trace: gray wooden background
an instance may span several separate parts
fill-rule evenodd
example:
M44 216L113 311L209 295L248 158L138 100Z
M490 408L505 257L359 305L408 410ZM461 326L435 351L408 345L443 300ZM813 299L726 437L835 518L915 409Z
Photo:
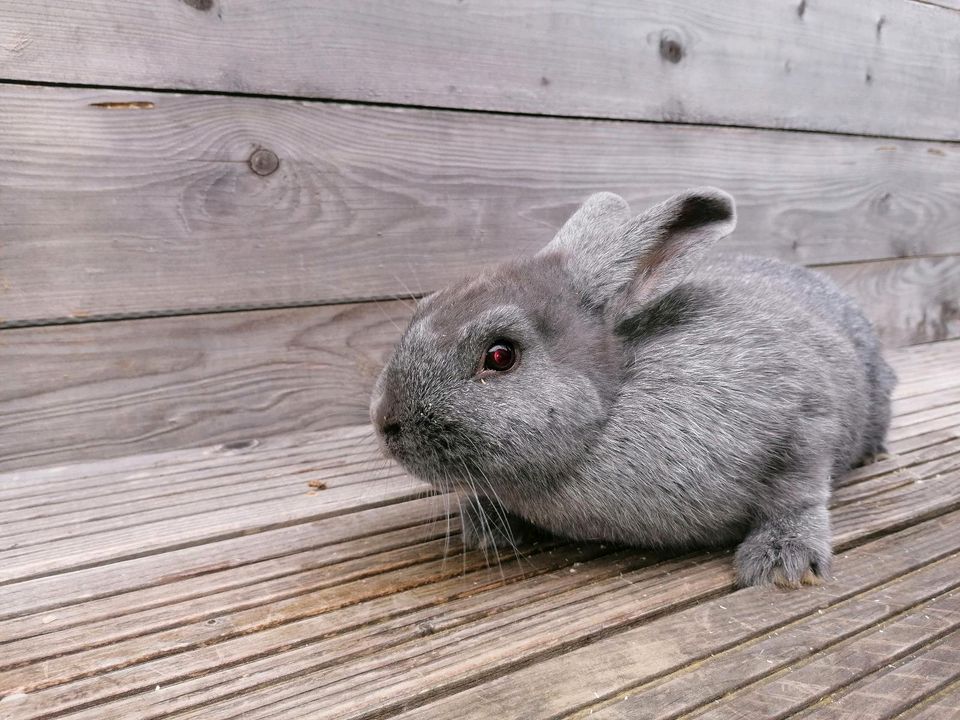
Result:
M601 0L332 0L299 4L241 0L3 1L0 17L0 469L245 439L364 422L371 381L410 310L403 298L429 291L476 267L539 248L584 196L601 188L621 193L639 208L689 185L716 184L737 195L741 225L726 247L816 265L860 299L890 347L960 336L960 2L956 0L728 0L724 2Z

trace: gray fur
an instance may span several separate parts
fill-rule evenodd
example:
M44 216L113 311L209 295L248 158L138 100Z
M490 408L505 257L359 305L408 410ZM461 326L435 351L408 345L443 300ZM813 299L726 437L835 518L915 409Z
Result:
M883 451L894 375L882 357L875 333L854 303L821 274L772 260L741 256L706 260L707 251L736 225L732 197L706 187L679 195L632 219L622 198L606 193L592 196L538 255L508 263L424 300L376 384L370 411L386 451L416 476L466 495L464 539L473 546L503 545L511 530L540 528L565 537L669 548L723 545L741 541L734 562L742 585L776 582L794 586L827 574L830 562L829 498L832 479ZM485 348L506 337L522 351L518 365L504 374L481 370Z

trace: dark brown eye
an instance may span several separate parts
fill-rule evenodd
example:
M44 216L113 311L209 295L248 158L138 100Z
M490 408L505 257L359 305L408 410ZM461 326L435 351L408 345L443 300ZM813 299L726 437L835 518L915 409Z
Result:
M484 369L501 372L509 370L515 365L517 356L515 349L511 343L507 341L498 341L486 350L484 361Z

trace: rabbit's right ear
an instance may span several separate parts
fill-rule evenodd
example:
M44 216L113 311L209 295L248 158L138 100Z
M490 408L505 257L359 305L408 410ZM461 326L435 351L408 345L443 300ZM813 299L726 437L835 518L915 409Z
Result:
M617 240L620 229L628 220L630 216L628 203L624 199L614 193L602 192L590 196L584 203L565 223L551 242L537 254L544 255L560 253L564 258L567 268L573 276L581 296L591 304L602 305L618 290L631 280L633 271L619 262L623 253Z

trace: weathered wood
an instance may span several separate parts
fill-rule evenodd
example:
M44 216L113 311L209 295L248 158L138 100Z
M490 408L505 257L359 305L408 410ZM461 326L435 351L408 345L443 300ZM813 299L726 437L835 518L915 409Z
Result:
M909 658L888 669L882 669L867 678L852 690L845 690L830 697L829 701L800 716L820 720L886 720L912 708L919 702L936 693L960 677L960 633L955 631L941 640L931 642Z
M960 25L959 13L931 5L891 0L836 4L739 0L714 5L665 0L655 3L586 0L462 3L446 0L430 3L339 0L286 8L245 0L170 3L89 1L66 8L52 1L7 0L0 21L6 32L0 53L0 78L261 93L519 112L783 127L957 139L960 98L947 90L960 84L960 53L954 41Z
M262 439L251 439L217 445L91 461L86 461L0 473L0 508L13 508L36 504L38 498L65 497L76 500L75 495L87 498L111 491L117 494L143 486L151 480L163 479L174 483L197 476L205 478L242 469L289 467L292 472L297 472L305 461L312 461L316 471L333 471L360 458L367 460L377 457L370 452L377 447L369 422L361 425L340 427L327 431L280 435Z
M851 264L824 269L838 284L859 300L876 327L886 345L904 345L960 337L960 261L957 257Z
M960 435L949 427L911 434L890 444L894 457L857 470L839 482L832 513L837 553L835 576L823 587L787 594L771 589L733 592L729 555L668 558L600 546L525 548L522 560L508 550L488 562L480 552L460 554L456 525L429 525L431 502L371 495L381 482L358 457L372 451L368 427L239 445L171 452L119 463L114 473L102 462L75 464L79 487L47 514L37 499L70 484L71 466L0 475L0 500L30 512L48 535L54 519L91 522L89 534L11 549L0 561L3 572L19 558L51 575L0 585L0 636L6 640L0 666L0 695L15 720L56 716L204 717L391 716L409 709L414 716L537 717L606 711L652 692L644 708L663 706L675 714L711 710L710 701L733 692L756 697L760 715L787 667L807 668L808 684L791 683L782 706L802 709L817 701L824 682L845 694L888 676L882 668L960 625L960 613L940 603L955 603L960 545ZM258 475L266 488L305 491L303 468L312 455L317 462L308 468L331 485L305 501L339 494L330 515L317 519L306 510L273 502L217 510L215 493L235 482L238 494L258 493ZM907 380L936 376L951 367L943 347L891 353ZM106 519L130 522L148 556L128 557L133 537L97 524ZM198 499L165 520L151 514L177 493ZM950 683L948 676L922 686L903 695L919 699ZM100 493L108 517L97 520L83 492ZM123 515L105 492L111 486L139 512ZM151 495L147 477L176 493ZM548 698L530 688L563 687ZM27 481L31 495L8 492ZM444 499L434 498L433 514L443 511Z
M856 593L859 583L842 580L830 591L788 597L773 610L769 607L778 595L761 602L754 596L752 610L736 599L743 593L703 602L691 611L679 610L677 603L705 597L706 589L721 579L714 569L714 581L708 581L709 562L693 570L687 569L650 584L628 577L631 584L576 604L562 603L537 617L539 645L528 629L530 621L514 622L508 613L490 620L486 644L473 627L429 638L418 643L321 672L325 682L306 688L300 676L262 690L257 698L240 698L197 709L185 717L227 717L239 711L251 718L292 714L296 703L302 712L322 712L347 719L393 714L402 709L417 706L464 683L478 684L475 690L463 694L461 701L441 701L429 717L516 718L548 717L578 707L573 700L577 695L595 700L602 687L595 676L607 674L627 683L658 663L685 663L715 651L718 643L747 640L765 628L770 629ZM647 622L635 630L626 629L657 608L666 618ZM614 612L636 617L636 622L623 624L615 635ZM576 650L588 640L576 638L582 624L592 628L587 649ZM714 619L727 608L738 620L727 625ZM680 594L671 601L663 591L686 579L674 589ZM850 551L850 558L871 558L870 552ZM553 688L549 698L532 688ZM689 628L705 628L712 632L689 633ZM502 694L501 682L516 689ZM597 647L597 654L587 654L589 646ZM578 667L582 674L578 682L573 679ZM625 636L633 637L634 642L618 641ZM508 681L515 676L520 676L517 685ZM415 654L417 646L430 652ZM350 693L351 678L357 691Z
M240 567L251 582L271 577L276 567L284 567L283 562L269 563L261 573L255 564L330 546L331 559L361 557L363 553L392 547L394 532L406 538L403 529L425 525L446 533L445 525L436 523L445 508L445 501L432 497L355 512L318 522L309 522L257 533L255 544L246 535L146 556L0 586L0 619L17 618L25 614L54 611L61 607L89 602L119 594L129 594L141 589L217 574L210 582L217 583L232 575L218 575ZM177 591L171 588L167 601L176 600ZM137 609L134 602L129 609Z
M712 600L595 642L587 646L510 673L400 715L407 720L438 720L449 717L518 719L553 717L621 695L638 686L749 639L762 635L856 594L851 588L869 588L883 582L878 567L892 561L899 569L891 578L921 567L930 550L923 532L936 527L933 537L942 537L941 531L948 526L943 519L905 531L901 541L896 534L836 557L835 582L803 592L791 593L750 590ZM920 553L913 565L903 549L908 546ZM557 688L555 692L532 692L532 688ZM933 553L933 560L948 553ZM908 543L895 547L897 541Z
M960 672L955 663L960 647L960 633L954 632L960 624L960 597L954 594L939 599L885 625L875 628L780 676L728 696L702 712L689 715L700 720L721 720L730 717L731 711L744 720L766 720L773 713L792 713L806 708L852 682L877 671L907 654L932 644L907 666L911 670L924 670L934 675L923 679L936 691L938 681L944 685ZM842 717L864 719L889 717L882 705L894 713L910 708L910 696L903 693L907 688L900 686L896 699L871 697L864 692L855 694L844 708L825 705L809 717ZM938 637L949 632L947 637L937 642Z
M40 576L44 574L166 551L199 543L245 535L299 523L320 521L343 513L419 497L429 492L425 485L410 478L380 480L363 484L358 491L354 487L328 490L311 497L287 498L220 510L211 510L204 514L202 524L194 517L182 514L176 517L108 531L92 535L82 535L57 541L57 551L54 555L49 544L21 547L15 544L0 549L0 583Z
M0 332L0 356L19 383L0 386L0 443L5 447L0 469L16 469L42 464L220 442L224 443L367 422L369 392L383 359L409 317L410 309L401 301L306 308L7 330ZM960 335L960 316L951 312L950 298L960 297L960 257L945 259L910 259L822 268L853 294L879 323L887 342L930 340L944 334ZM940 350L930 361L931 379L920 369L898 388L898 393L939 391L958 374ZM935 421L925 426L915 425L912 432L950 425Z
M570 549L555 553L539 553L518 564L505 554L497 566L463 574L455 561L392 577L401 581L390 590L389 578L378 578L380 598L375 587L347 586L342 598L331 592L298 604L294 602L224 616L220 622L186 626L49 661L52 676L39 677L27 668L0 673L0 685L24 687L31 691L32 712L49 713L75 708L77 701L106 700L116 696L117 679L128 686L147 689L185 679L212 663L221 664L228 658L249 660L241 675L247 682L256 681L261 664L292 660L288 668L296 671L305 656L316 665L318 648L324 665L326 645L334 644L349 657L357 653L360 638L393 644L431 634L429 618L439 615L434 605L455 603L458 599L493 590L524 577L532 577L596 555L597 551ZM567 582L566 587L577 587L594 578L615 575L621 567L631 567L631 560L622 565L614 563L598 576L590 572L584 582ZM480 618L503 607L495 592L484 596L488 610L477 609ZM484 559L474 552L463 571L475 571ZM229 631L234 615L248 630L247 634ZM531 600L545 597L535 585L527 590ZM404 614L401 623L386 622L391 616ZM563 583L547 583L545 589L563 587ZM328 642L317 645L324 637L339 635ZM455 626L472 618L467 615ZM366 592L367 602L360 602Z
M325 429L368 421L368 394L384 358L410 314L408 307L399 302L143 320L0 331L0 352L5 370L18 378L18 383L0 387L0 444L5 448L0 468L9 469L160 449L250 440L293 431Z
M96 318L324 303L424 293L487 264L539 249L585 195L604 188L622 193L639 209L690 185L715 184L733 192L739 203L740 227L722 248L771 255L810 264L956 253L960 219L954 180L960 172L960 153L954 145L799 133L314 104L252 98L215 97L0 85L0 156L8 158L0 204L0 324L26 324ZM952 264L925 265L890 289L917 295L913 282L942 280ZM265 177L251 170L248 159L260 146L278 154L279 170ZM930 316L912 340L942 339L936 306L921 306ZM97 103L148 102L150 109L114 110Z
M900 716L897 720L960 720L960 682L957 682L913 709L913 713L909 711Z
M445 509L435 498L369 510L322 522L322 531L312 523L258 533L255 546L237 538L84 570L77 574L57 575L0 587L0 619L17 618L11 626L10 638L29 633L32 620L16 617L32 607L46 632L74 624L75 613L69 611L52 619L49 611L83 601L88 614L100 599L109 608L109 595L124 592L124 614L150 605L154 592L151 585L162 584L161 595L170 602L191 596L193 583L207 590L268 580L284 571L288 564L309 565L308 557L318 553L332 561L347 560L377 551L393 549L409 533L456 532L456 523L449 529L444 522L416 525L409 530L399 529L412 522L426 523ZM920 465L955 455L957 448L952 436L938 433L900 448L891 458L854 471L840 481L841 489L835 497L837 502L849 501L854 485L868 489L860 495L876 494L882 487L904 483L888 473L895 471L907 472L912 481L929 473ZM207 448L171 453L188 477L196 474L194 458L218 462L228 484L232 467L235 474L257 465L285 467L282 456L273 457L274 446L303 446L305 441L270 439L261 447L215 452ZM314 454L322 456L317 438L325 438L334 448L340 431L312 437ZM36 471L29 472L32 485L56 492L57 486L47 486L38 480ZM0 477L0 487L16 482L20 472ZM102 462L72 466L81 474L89 467L102 467ZM352 538L358 533L377 531L377 536ZM162 484L176 484L176 476L171 474ZM60 476L66 467L50 470ZM73 484L65 479L59 479L60 486ZM243 467L233 467L234 460L242 461ZM120 480L111 481L123 492ZM216 475L206 481L220 483ZM151 472L170 470L161 466Z
M953 590L957 581L946 573L957 566L958 558L954 556L877 589L868 591L806 617L758 640L739 644L727 651L710 657L695 668L685 668L660 680L625 691L624 696L599 709L590 708L587 712L595 720L640 720L651 717L664 720L688 713L750 683L781 672L784 680L790 682L798 664L814 653L820 653L851 638L853 646L858 648L873 627L904 612L907 621L915 625L929 606L942 613L938 595ZM771 692L771 716L782 711L778 696ZM733 706L724 704L725 709L740 711L734 695ZM891 649L894 656L903 649L894 645ZM913 607L933 598L935 603ZM835 682L839 679L834 673L829 679ZM768 681L763 687L770 688L773 683ZM937 619L942 623L945 618L940 614Z
M960 433L960 407L952 413L947 415L942 415L936 418L912 424L905 427L895 428L891 429L888 434L888 438L893 441L898 441L908 437L926 433L940 429L944 429L954 433Z
M584 612L580 622L573 611L575 596L560 596L553 602L541 601L531 617L528 610L518 610L515 618L498 617L489 623L492 629L510 625L512 642L519 643L518 648L529 642L534 643L529 647L542 650L543 634L570 642L576 622L582 623L585 628L610 627L627 607L631 613L643 611L642 601L651 602L658 598L681 597L688 602L694 590L692 585L694 572L689 565L686 570L675 569L668 575L669 569L656 566L625 576L626 588L622 579L594 584L580 592ZM197 628L187 628L188 635L180 628L123 643L118 647L111 647L106 655L92 650L81 658L69 656L62 662L53 659L46 664L45 679L52 681L69 677L64 672L76 672L77 667L87 667L99 657L98 664L108 663L110 658L123 658L126 663L139 652L146 653L145 660L165 647L176 648L188 637L197 639ZM314 621L305 621L295 626L277 628L275 640L263 634L249 638L238 638L234 644L235 650L228 650L230 641L218 645L218 656L224 661L233 652L250 652L256 649L262 653L266 647L284 647L282 638L298 637L303 641L313 633L329 632L331 618L325 616ZM835 519L838 530L838 539L845 548L855 538L871 534L884 525L881 517L865 520L863 508L858 507L853 521L847 518L853 511L842 509ZM701 562L700 567L705 574L703 592L710 594L730 587L728 558L717 561ZM455 658L463 655L465 643L473 643L478 628L469 628L462 632L464 639L442 635L437 638L438 647L455 647L454 657L441 653L436 662L439 668L450 669ZM289 675L289 657L275 657L258 664L269 663L290 679L277 689L299 694L302 689L302 674ZM242 612L234 615L221 627L208 628L201 625L205 642L232 636L245 622ZM332 683L339 673L345 678L355 678L356 667L331 666L331 650L327 649L321 655L325 660L322 666L325 683ZM910 507L919 512L921 507L908 493L899 492L899 498L888 498L872 507L890 512L895 506ZM287 612L301 612L305 604L315 610L321 606L317 603L292 602L273 606L270 617L279 622ZM927 486L927 497L936 502L949 504L954 478L944 487L937 484ZM669 592L670 584L668 579L675 576L685 581L684 591L678 595ZM543 623L553 616L563 625L564 632L546 632ZM110 693L116 692L117 681L102 682L91 680L92 686ZM535 618L536 633L525 638L522 630L530 621L523 618ZM14 674L0 677L8 682L25 682L29 674ZM161 677L158 666L153 664L149 671L149 682L157 682ZM423 654L426 641L419 641L411 648L415 657ZM503 658L515 659L516 648L502 647ZM341 652L356 652L355 641L343 642ZM392 661L383 666L389 668L387 678L401 672ZM183 656L170 667L183 674ZM240 667L242 679L249 678L249 667ZM632 601L616 600L624 592L632 596ZM395 609L402 596L396 595L389 606ZM386 661L373 657L371 661L375 668ZM256 620L260 615L258 610L245 613ZM71 698L76 688L65 690L65 697ZM316 658L316 649L307 653L307 657ZM218 689L224 678L221 674L217 679ZM912 550L909 558L917 559ZM130 676L122 670L120 676ZM491 661L488 653L484 662ZM360 659L362 666L368 660ZM59 690L52 695L60 696Z

